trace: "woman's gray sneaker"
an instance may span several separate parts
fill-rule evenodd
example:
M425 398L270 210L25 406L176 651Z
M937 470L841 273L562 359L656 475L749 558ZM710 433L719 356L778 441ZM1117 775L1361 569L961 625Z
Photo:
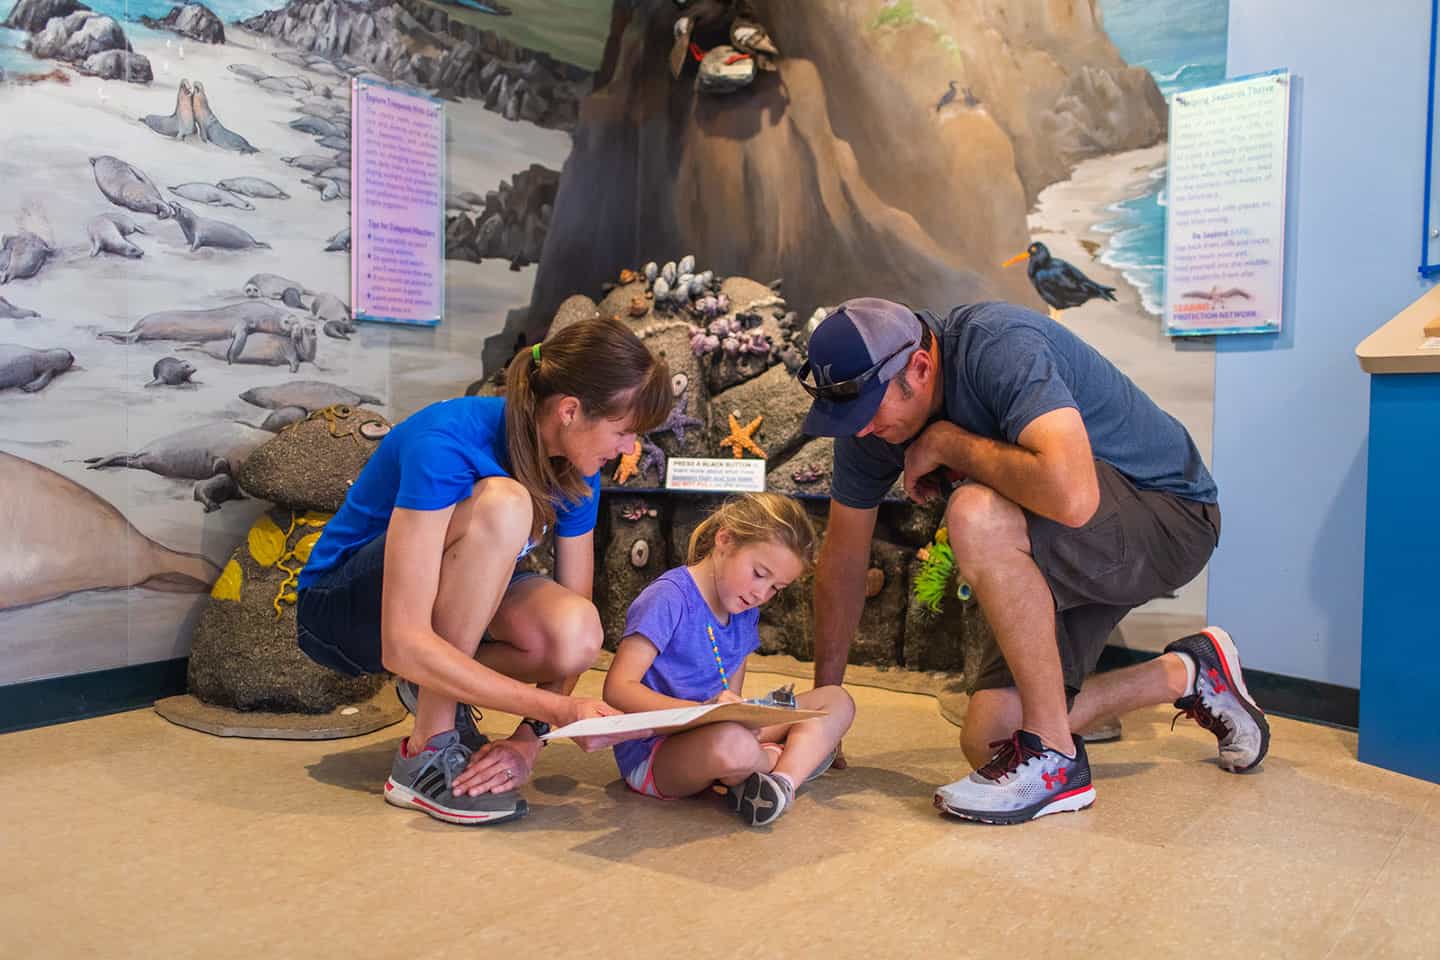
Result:
M392 765L392 770L384 789L385 801L395 806L420 810L437 819L450 823L469 826L489 825L525 816L528 808L525 800L512 791L497 794L487 793L476 796L455 796L451 789L452 782L468 765L473 752L462 744L456 731L450 730L431 738L424 750L412 757L406 757L404 740Z
M473 752L480 750L490 739L479 731L476 721L479 710L467 704L457 703L455 715L455 728L460 737L460 742ZM418 701L418 685L404 678L396 677L396 691L401 703L412 716L416 714Z

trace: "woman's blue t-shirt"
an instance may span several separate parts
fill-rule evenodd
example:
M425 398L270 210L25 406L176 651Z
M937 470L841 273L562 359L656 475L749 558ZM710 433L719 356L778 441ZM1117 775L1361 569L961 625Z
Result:
M395 426L383 439L352 486L339 512L328 522L297 582L301 590L386 531L393 509L436 510L448 508L470 496L477 481L490 476L510 476L505 429L505 402L503 398L467 397L432 403ZM594 529L598 512L599 472L589 477L590 495L575 505L561 499L556 505L556 535L562 537L580 536Z

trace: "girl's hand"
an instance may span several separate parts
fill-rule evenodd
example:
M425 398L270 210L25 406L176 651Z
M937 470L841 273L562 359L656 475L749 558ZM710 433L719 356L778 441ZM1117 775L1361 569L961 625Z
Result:
M537 740L511 738L488 743L475 753L466 769L453 781L452 788L454 794L475 796L484 793L502 793L519 787L530 779L541 744Z
M721 704L726 703L739 702L743 699L731 689L723 689L704 703L708 704Z

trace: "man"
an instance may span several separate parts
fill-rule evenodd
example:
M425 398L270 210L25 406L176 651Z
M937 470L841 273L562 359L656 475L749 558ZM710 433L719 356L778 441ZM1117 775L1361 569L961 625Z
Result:
M1215 485L1186 429L1088 344L1041 314L1002 302L958 307L942 317L877 298L843 303L815 328L799 381L813 399L805 432L836 438L829 521L815 580L816 685L840 684L863 604L863 583L878 504L902 473L906 494L917 502L948 494L945 517L957 566L971 585L996 638L973 687L961 743L975 773L936 790L935 806L965 819L1011 824L1091 805L1095 796L1084 744L1072 731L1137 708L1169 701L1218 737L1221 767L1238 773L1258 766L1268 749L1268 724L1244 686L1236 647L1224 631L1213 627L1170 644L1162 656L1131 668L1091 677L1109 634L1128 610L1184 586L1202 570L1219 539L1220 519Z

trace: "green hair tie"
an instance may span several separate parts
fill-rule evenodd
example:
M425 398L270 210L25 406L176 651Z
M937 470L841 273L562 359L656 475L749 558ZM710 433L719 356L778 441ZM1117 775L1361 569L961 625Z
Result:
M537 343L532 346L531 352L532 358L536 366L540 365L541 359L541 343Z

